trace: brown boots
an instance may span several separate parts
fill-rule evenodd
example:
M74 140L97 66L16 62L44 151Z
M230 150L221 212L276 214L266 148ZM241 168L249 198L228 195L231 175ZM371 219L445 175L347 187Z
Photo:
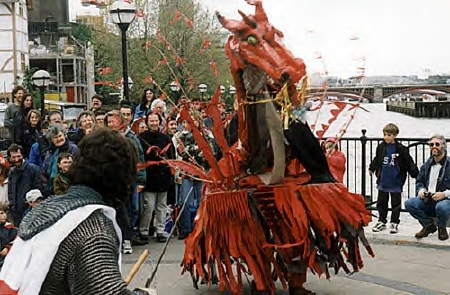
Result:
M436 232L437 228L433 223L432 225L426 226L428 227L423 227L422 230L415 234L415 236L418 240L419 239L426 237L430 234Z

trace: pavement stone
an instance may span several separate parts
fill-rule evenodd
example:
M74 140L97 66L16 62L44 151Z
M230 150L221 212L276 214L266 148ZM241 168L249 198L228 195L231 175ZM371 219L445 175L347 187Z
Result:
M370 241L384 243L397 244L401 244L420 247L449 248L450 250L450 239L443 241L439 241L437 232L432 234L425 238L421 239L417 239L414 237L415 233L416 233L422 229L422 227L417 220L413 218L410 214L406 212L402 212L400 217L399 232L395 234L389 234L389 222L387 229L381 232L373 232L372 227L376 224L377 220L376 218L365 228L365 232L366 236ZM389 221L389 214L388 219Z

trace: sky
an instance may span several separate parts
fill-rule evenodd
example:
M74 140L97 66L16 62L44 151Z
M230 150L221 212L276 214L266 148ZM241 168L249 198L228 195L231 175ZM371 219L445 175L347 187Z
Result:
M321 0L264 0L263 4L270 22L285 34L284 42L295 56L303 58L310 73L316 72L324 74L346 77L363 74L367 76L380 75L417 75L422 78L428 75L450 73L450 16L450 0L444 0ZM217 10L226 17L240 19L237 9L253 14L254 8L242 0L196 0L212 12ZM69 0L74 11L93 12L92 8L81 8L80 0Z

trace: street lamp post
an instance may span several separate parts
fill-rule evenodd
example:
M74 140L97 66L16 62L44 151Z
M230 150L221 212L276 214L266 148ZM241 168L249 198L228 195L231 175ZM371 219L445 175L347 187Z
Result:
M230 86L229 88L229 92L232 96L233 95L236 93L236 88L234 86Z
M124 98L128 103L130 99L129 94L128 66L127 55L127 43L126 32L130 24L134 21L136 13L136 7L131 3L126 2L121 0L116 0L111 6L109 12L113 23L117 24L121 31L122 43L122 60L123 76Z
M40 98L41 116L44 117L45 115L45 102L44 95L45 89L50 83L50 75L47 71L43 70L37 70L32 76L32 80L33 84L39 88L40 92Z
M199 84L198 86L198 90L201 94L202 102L204 99L204 93L207 91L208 87L206 84Z

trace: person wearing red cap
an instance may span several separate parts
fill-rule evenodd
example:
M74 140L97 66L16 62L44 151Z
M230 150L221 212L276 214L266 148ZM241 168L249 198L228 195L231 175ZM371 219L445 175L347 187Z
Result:
M346 169L346 158L344 153L339 150L339 141L333 137L326 140L323 145L324 152L326 156L330 171L333 176L338 182L343 183L344 176Z

